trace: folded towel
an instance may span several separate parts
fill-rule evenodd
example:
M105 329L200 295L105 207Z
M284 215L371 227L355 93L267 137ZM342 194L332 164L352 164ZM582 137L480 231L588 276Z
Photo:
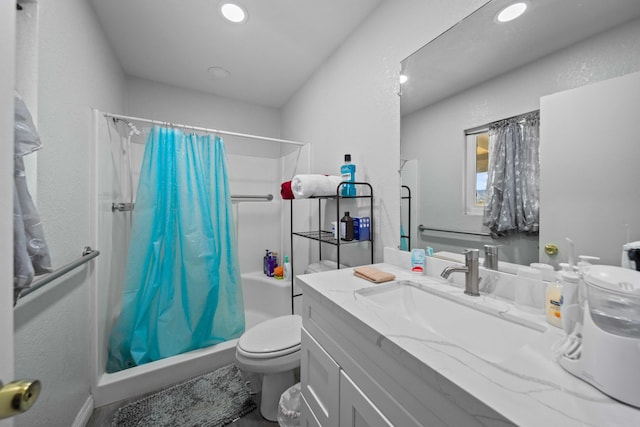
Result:
M361 278L368 280L375 283L380 283L390 281L395 279L395 276L393 274L382 271L374 267L365 266L363 267L358 267L354 268L354 275Z
M294 199L294 195L291 188L291 181L286 181L281 184L281 195L282 199L286 200L290 200Z
M342 176L332 176L307 174L309 175L298 175L294 176L291 182L291 187L293 194L296 199L323 196L335 196L337 193L337 188L342 180Z

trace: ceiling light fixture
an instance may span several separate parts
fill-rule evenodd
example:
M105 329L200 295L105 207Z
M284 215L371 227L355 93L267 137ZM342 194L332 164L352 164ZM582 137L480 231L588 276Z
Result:
M511 21L519 17L526 11L527 7L527 3L523 2L519 2L510 5L501 10L496 17L497 21L502 23Z
M407 82L408 80L408 76L403 74L402 73L399 77L399 80L400 84L403 84Z
M222 14L225 18L231 22L236 23L241 23L247 20L248 14L244 8L236 3L225 2L221 5L220 10Z

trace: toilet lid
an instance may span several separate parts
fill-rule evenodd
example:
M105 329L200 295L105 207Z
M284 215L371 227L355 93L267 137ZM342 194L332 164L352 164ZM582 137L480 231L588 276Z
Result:
M247 330L240 338L237 346L242 350L247 353L263 354L268 353L283 353L283 350L289 349L293 351L297 350L300 346L301 338L301 330L302 320L300 315L286 315L265 321Z

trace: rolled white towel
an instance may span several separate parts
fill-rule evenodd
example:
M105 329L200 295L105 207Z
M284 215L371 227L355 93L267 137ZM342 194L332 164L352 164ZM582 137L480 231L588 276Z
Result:
M306 174L304 175L297 175L292 178L291 184L291 188L295 198L298 199L316 196L331 196L336 195L337 188L342 180L342 176L331 176L311 174Z

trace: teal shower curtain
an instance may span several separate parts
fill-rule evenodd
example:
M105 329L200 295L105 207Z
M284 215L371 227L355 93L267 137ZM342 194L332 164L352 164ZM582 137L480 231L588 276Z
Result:
M244 312L235 234L227 174L224 144L219 137L200 136L173 129L154 127L147 141L137 192L124 286L121 313L113 328L110 339L107 372L113 372L225 341L240 336L244 330Z

